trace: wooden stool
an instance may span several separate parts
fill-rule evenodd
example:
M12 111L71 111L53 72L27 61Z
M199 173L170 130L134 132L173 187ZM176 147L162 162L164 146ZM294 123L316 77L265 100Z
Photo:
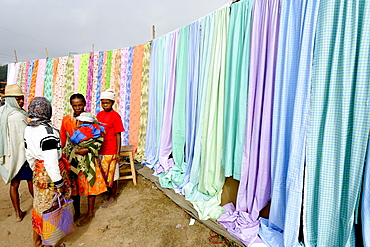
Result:
M125 146L121 146L120 151L120 156L127 156L129 157L130 165L130 169L120 168L120 176L118 180L131 179L133 180L134 185L136 185L136 172L134 164L133 153L134 146L132 145L129 145ZM121 177L121 173L131 173L131 175L122 175Z

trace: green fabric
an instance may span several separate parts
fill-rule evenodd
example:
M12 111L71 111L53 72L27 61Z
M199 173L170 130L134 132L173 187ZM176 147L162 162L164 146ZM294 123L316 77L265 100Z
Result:
M47 98L52 104L52 85L54 66L54 60L53 58L49 58L48 57L45 71L44 82L44 97Z
M370 1L348 1L330 0L320 2L317 25L314 54L310 117L308 143L308 154L306 172L304 212L304 230L306 246L355 246L354 225L358 208L365 158L370 126L370 85L369 60L370 48L369 44L370 32Z
M80 66L79 80L78 87L78 93L85 95L86 95L87 86L88 72L89 61L90 57L90 53L86 53L81 55Z
M159 179L160 183L163 188L171 188L180 186L183 182L187 166L184 161L185 138L186 122L186 98L187 78L188 60L189 26L180 28L177 48L176 69L176 89L172 125L172 153L174 161L174 167L165 174L160 174Z
M111 72L112 62L112 56L113 50L109 50L108 53L107 61L106 74L106 80L105 89L111 88L110 87Z
M63 151L69 159L68 161L71 165L72 176L76 176L79 174L80 170L86 177L91 186L93 186L95 182L96 175L95 168L95 157L97 157L103 142L103 136L98 138L93 138L89 139L77 144L72 143L68 142ZM79 148L88 148L89 152L84 155L76 154L75 151Z
M222 163L225 169L225 177L233 176L234 179L240 180L242 159L244 143L244 135L246 123L248 86L250 46L250 33L251 19L252 1L241 1L231 5L232 10L231 12L228 38L226 64L225 102L224 109L225 109L224 118L224 140L222 156Z

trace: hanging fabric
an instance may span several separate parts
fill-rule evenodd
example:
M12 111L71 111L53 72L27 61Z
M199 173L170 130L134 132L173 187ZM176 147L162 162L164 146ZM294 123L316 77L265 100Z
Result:
M190 181L190 173L192 166L194 154L195 139L197 131L197 127L199 114L199 105L198 100L199 94L199 90L198 86L199 82L199 65L200 53L199 55L200 47L200 21L196 21L189 25L189 32L188 57L188 61L186 75L187 79L186 84L186 96L185 103L186 107L185 126L185 158L186 170L184 175L183 182L176 191L181 194L184 194L183 189L186 184Z
M38 65L37 77L36 82L35 96L38 97L43 96L44 92L43 91L44 85L44 81L46 66L46 59L40 59Z
M71 114L73 110L70 104L70 98L71 96L74 92L74 57L72 56L68 56L66 65L66 69L65 74L66 74L64 92L64 98L63 102L64 106L64 111L63 116L65 116Z
M107 53L107 60L106 73L106 77L104 90L110 88L111 74L112 66L112 62L113 50L109 50Z
M248 106L242 165L241 178L238 190L236 209L232 203L223 206L227 211L217 220L233 235L247 245L254 242L258 239L257 235L259 227L259 213L267 204L270 199L270 157L272 120L273 92L275 76L275 69L276 53L279 24L280 0L263 0L254 2L252 13L252 25L248 92Z
M370 146L368 142L367 154L364 175L362 192L361 207L361 216L362 230L363 246L367 247L370 246L370 224L369 226L370 218L370 208L369 204L370 198Z
M47 61L45 73L44 82L44 97L48 99L51 103L52 101L52 83L53 79L54 63L54 59L52 58L48 58Z
M132 67L131 92L130 99L130 112L129 135L129 144L134 146L134 152L137 152L138 140L139 133L140 117L140 99L141 95L142 73L142 64L143 60L144 44L133 47L134 49Z
M94 52L90 52L89 55L88 65L87 78L86 95L85 94L86 102L86 108L85 106L86 111L91 112L92 110L92 106L91 108L92 103L92 99L93 95L92 90L93 92L93 83L94 65Z
M36 84L38 68L39 60L35 60L34 63L34 65L32 71L31 80L29 85L29 89L28 102L32 101L35 96L36 90Z
M303 229L305 244L309 246L357 246L355 238L354 225L356 223L365 161L366 149L369 137L370 121L369 111L370 83L369 62L370 46L368 45L370 25L370 15L367 14L370 9L370 1L347 1L331 0L320 2L318 15L313 64L312 86L307 157L304 196L304 220Z
M19 64L19 68L16 80L16 84L23 90L21 91L24 91L23 86L24 77L25 71L25 66L26 62L22 62L20 63Z
M173 164L167 172L159 175L159 181L162 188L174 188L177 192L176 187L180 186L183 182L184 174L186 170L186 165L184 162L185 134L185 130L186 124L185 120L186 114L186 88L187 76L188 58L189 26L180 28L178 36L176 62L175 67L176 73L176 77L173 107L172 118L172 133L170 133L172 137L172 148Z
M148 102L148 111L146 131L146 137L144 159L143 164L148 166L149 168L153 169L155 164L155 160L157 151L157 137L156 128L157 124L156 113L156 98L157 100L156 93L157 83L156 78L158 61L157 60L157 45L160 40L156 39L151 42L150 59L149 81Z
M10 85L15 84L16 78L16 63L12 63L7 65L7 85ZM18 67L19 69L19 66Z
M128 54L127 66L126 85L126 91L125 96L126 94L125 105L124 119L123 124L124 128L123 139L124 145L129 145L129 138L130 118L130 104L131 90L132 70L134 49L134 48L135 47L129 47Z
M248 79L248 73L250 50L250 35L252 0L236 2L231 5L230 21L228 37L226 64L225 102L224 131L224 141L222 155L222 164L225 169L225 176L228 177L232 176L235 180L240 180L241 168L243 149L247 109Z
M97 100L98 86L98 79L99 61L99 52L94 52L94 58L93 73L92 94L91 107L91 111L93 114L97 114L96 109L97 103L101 103L96 101Z
M100 95L102 91L103 72L104 55L104 51L99 51L98 56L98 62L97 67L98 65L97 74L97 82L96 87L95 104L95 114L98 114L100 111Z
M169 157L172 152L172 126L173 112L174 100L176 84L176 64L177 46L179 29L175 31L171 32L168 40L169 44L167 52L165 55L168 59L166 64L167 72L164 76L164 78L167 82L164 88L165 92L164 106L163 111L163 118L161 132L160 136L159 151L159 161L156 170L157 174L169 172L173 165L173 159Z
M64 108L64 87L66 80L66 66L68 57L66 56L64 57L60 57L58 61L58 68L55 74L56 80L53 86L52 98L53 98L52 110L53 112L52 119L51 119L53 124L56 128L60 129L62 118L63 120Z
M87 100L86 94L87 88L88 78L89 66L90 54L88 53L86 53L81 55L80 64L79 82L78 85L78 93L82 94L84 95L86 100Z
M25 104L28 108L29 101L29 98L30 86L32 78L32 74L34 65L34 61L32 60L26 64L26 71L24 85L24 106Z
M269 219L261 219L261 228L259 234L263 241L270 246L298 246L301 221L301 212L303 188L304 166L305 162L309 111L311 80L314 38L319 0L307 0L303 1L282 1L279 36L274 95L273 123L271 149L271 180L272 186Z
M124 118L126 103L126 88L128 60L128 54L129 48L127 47L122 49L121 58L121 74L120 83L119 102L119 112L118 112L121 118L122 123L124 123ZM124 142L124 133L121 133L121 145L125 145Z
M79 83L80 66L81 56L83 55L75 55L74 58L74 93L78 93Z
M121 50L119 49L114 49L116 50L112 50L112 57L110 81L110 88L114 90L115 94L115 102L113 106L113 110L116 110L114 111L119 112L119 93L120 89L119 88L121 74L120 76L121 53Z
M148 115L148 100L149 82L149 78L150 56L151 42L149 42L144 44L144 48L142 68L142 77L141 96L140 103L141 101L140 112L140 125L139 130L138 147L138 151L136 154L136 160L141 163L143 161L144 157L146 138L147 117Z

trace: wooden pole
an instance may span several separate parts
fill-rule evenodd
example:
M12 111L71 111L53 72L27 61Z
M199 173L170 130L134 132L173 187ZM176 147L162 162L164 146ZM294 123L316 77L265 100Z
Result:
M18 60L16 50L14 50L15 62L18 63Z
M152 38L154 41L155 37L155 25L152 25Z
M46 58L48 58L49 57L48 52L48 50L45 46Z
M94 52L94 44L92 44L92 52Z

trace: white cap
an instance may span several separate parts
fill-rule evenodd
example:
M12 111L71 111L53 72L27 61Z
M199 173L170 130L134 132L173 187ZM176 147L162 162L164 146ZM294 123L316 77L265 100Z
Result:
M110 100L115 101L115 94L113 89L107 89L106 91L102 92L100 96L100 100L106 99Z
M87 122L92 123L96 121L96 119L94 115L95 114L93 114L89 112L83 112L78 116L76 118L77 120L83 122Z

